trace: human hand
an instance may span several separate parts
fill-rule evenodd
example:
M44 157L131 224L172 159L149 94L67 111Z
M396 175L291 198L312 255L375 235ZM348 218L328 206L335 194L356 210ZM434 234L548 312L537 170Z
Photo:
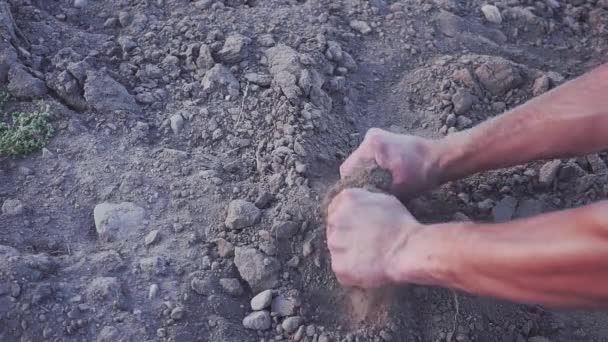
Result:
M378 166L387 170L392 174L393 182L391 192L400 197L409 197L439 185L439 174L437 150L437 143L432 140L414 136L391 133L377 128L372 128L367 133L362 143L343 163L340 167L340 173L342 178L355 174L363 167L375 161Z
M397 269L400 257L409 237L422 227L396 197L387 194L374 193L361 189L345 189L335 197L329 206L327 221L327 240L332 259L332 267L340 283L344 285L366 288L374 288L401 281L396 275L401 276L401 270Z

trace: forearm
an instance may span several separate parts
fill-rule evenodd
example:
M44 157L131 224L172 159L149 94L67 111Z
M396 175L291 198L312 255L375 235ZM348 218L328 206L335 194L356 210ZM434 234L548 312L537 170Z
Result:
M608 148L608 65L604 65L508 112L485 122L471 129L452 134L439 141L437 151L439 168L441 169L441 181L453 180L481 171L511 166L537 159L558 158L582 155Z
M401 277L412 278L411 270L416 268L415 277L419 283L453 287L472 293L518 301L559 306L598 306L608 304L608 202L602 202L590 206L542 215L532 218L501 224L485 224L457 223L434 225L422 229L411 237L398 255L396 280ZM406 275L403 270L410 270Z

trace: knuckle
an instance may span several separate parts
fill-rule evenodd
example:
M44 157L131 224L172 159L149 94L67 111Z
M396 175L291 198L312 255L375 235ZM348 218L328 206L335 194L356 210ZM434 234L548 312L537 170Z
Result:
M385 133L382 129L376 128L370 128L367 132L364 140L368 143L372 145L374 145L382 142Z

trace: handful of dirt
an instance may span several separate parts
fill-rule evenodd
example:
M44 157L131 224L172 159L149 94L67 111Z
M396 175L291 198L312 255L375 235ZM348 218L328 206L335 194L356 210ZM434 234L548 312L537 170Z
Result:
M341 179L329 189L322 202L321 208L324 219L327 220L328 209L329 205L336 196L343 190L349 188L362 188L372 192L386 193L390 193L390 189L392 182L392 175L388 170L381 168L375 163L361 169L359 173Z
M351 319L352 323L358 324L366 321L375 320L385 320L388 316L388 310L394 296L394 289L389 288L377 289L362 289L353 287L345 289L345 299L346 309ZM392 182L392 176L389 171L381 168L375 163L361 169L360 172L352 176L341 179L333 186L329 189L322 202L321 209L325 221L327 221L328 213L328 208L333 199L343 190L349 188L362 188L372 192L386 193L390 195L390 189Z

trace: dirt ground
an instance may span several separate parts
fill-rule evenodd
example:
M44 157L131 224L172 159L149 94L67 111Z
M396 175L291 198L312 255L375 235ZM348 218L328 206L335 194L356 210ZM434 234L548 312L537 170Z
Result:
M327 189L337 180L339 163L357 146L370 126L435 138L474 126L608 60L608 0L432 0L194 0L0 0L0 86L13 96L4 110L23 110L49 104L55 135L44 150L25 157L0 159L0 341L309 341L498 341L503 342L608 341L608 312L552 310L544 307L503 302L440 289L412 286L396 289L391 305L361 324L353 322L344 290L337 284L331 271L319 206ZM604 153L568 160L546 161L490 172L446 185L410 204L415 216L426 222L466 219L500 221L593 202L608 195L606 157Z

